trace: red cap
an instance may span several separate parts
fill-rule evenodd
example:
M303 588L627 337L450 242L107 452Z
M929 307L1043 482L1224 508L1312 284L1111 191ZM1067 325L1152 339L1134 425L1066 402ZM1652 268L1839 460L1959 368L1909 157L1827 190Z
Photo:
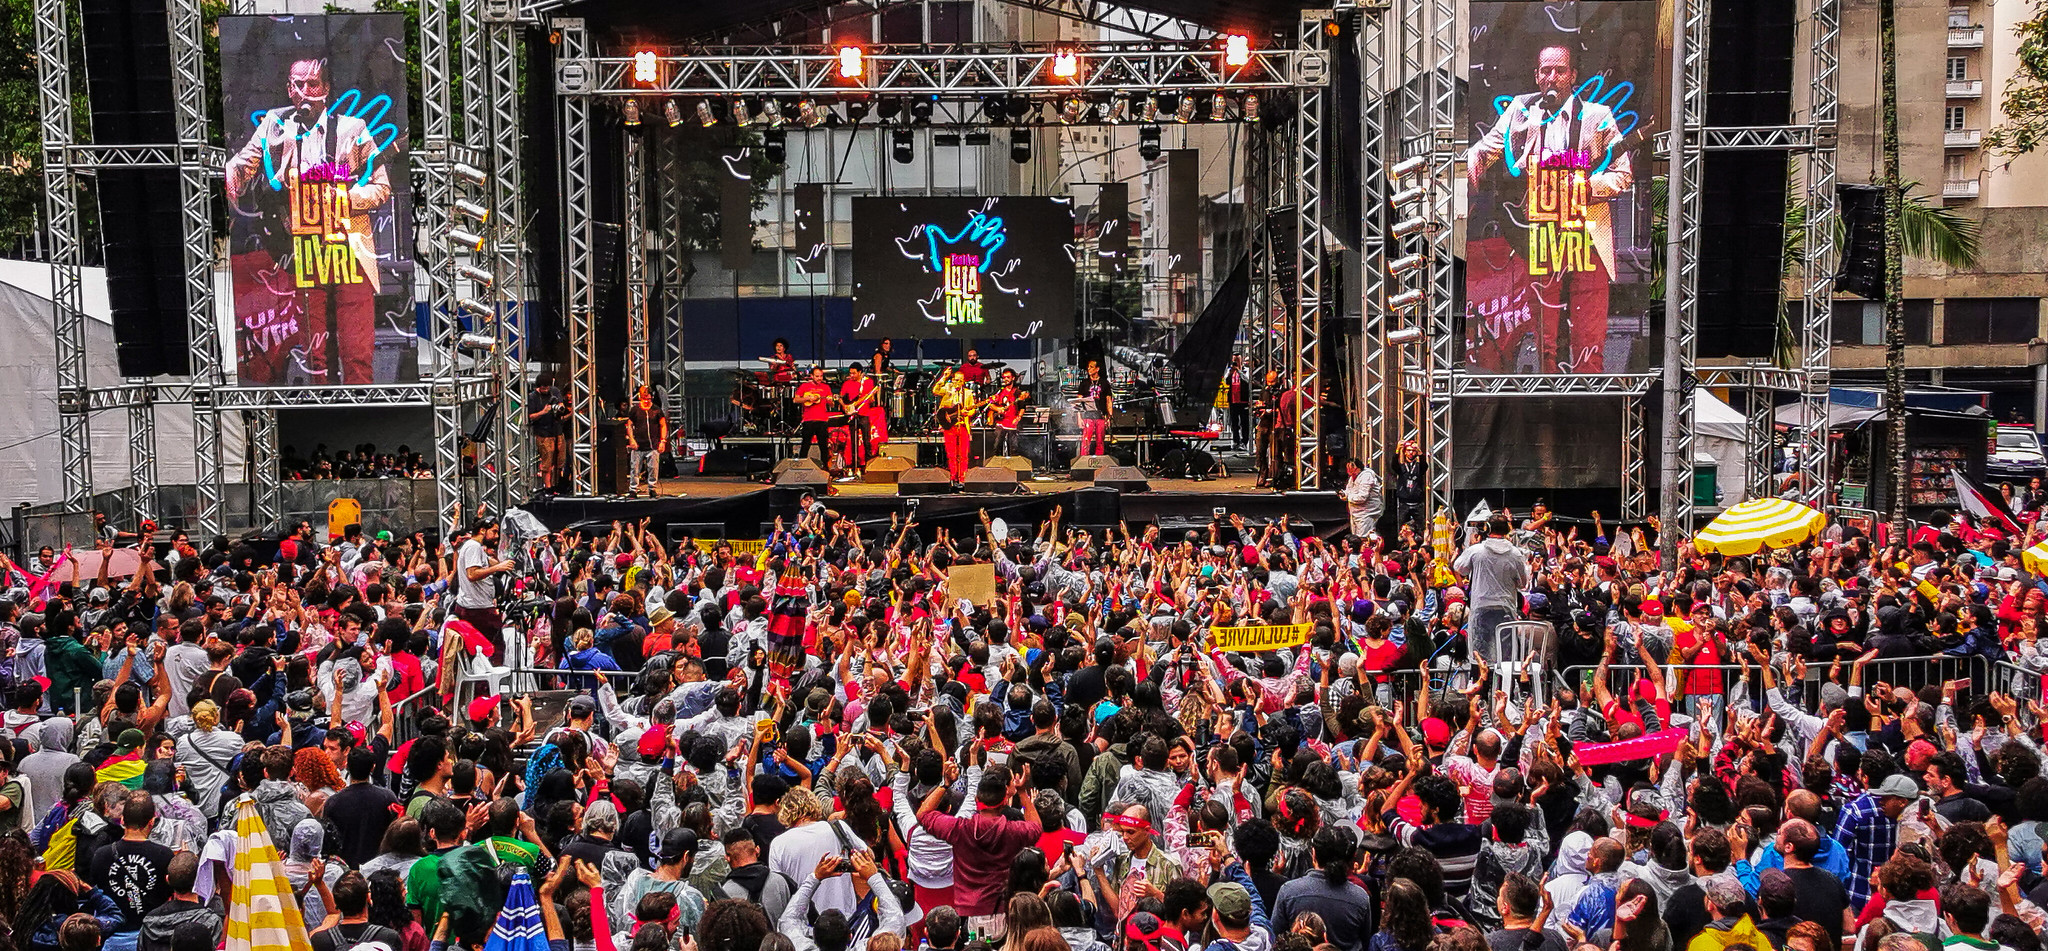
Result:
M1431 717L1423 720L1421 725L1425 741L1429 746L1443 746L1449 743L1452 733L1449 723L1437 717Z
M366 742L368 735L367 727L360 721L352 721L345 723L343 729L352 736L357 746L361 746Z
M666 749L668 744L668 725L655 725L648 728L640 737L637 748L639 754L644 760L660 756Z
M1662 616L1664 613L1664 604L1659 600L1654 598L1643 601L1641 605L1643 613L1650 616Z
M633 558L631 554L622 552L614 558L614 567L622 569L626 568L632 564Z
M280 542L278 552L279 558L288 561L296 560L298 552L298 547L295 539L287 538Z
M474 721L488 721L494 718L496 710L500 697L496 695L477 697L468 703L466 709L467 719Z
M1609 568L1613 568L1618 567L1618 562L1613 557L1606 555L1599 555L1594 558L1594 562L1597 566Z

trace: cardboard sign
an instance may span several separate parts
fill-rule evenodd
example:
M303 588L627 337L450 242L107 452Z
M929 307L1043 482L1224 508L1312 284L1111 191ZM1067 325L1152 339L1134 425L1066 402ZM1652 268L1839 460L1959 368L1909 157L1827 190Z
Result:
M1292 624L1239 627L1212 628L1208 634L1213 649L1236 652L1254 652L1296 647L1304 643L1312 628L1311 624Z
M995 565L991 564L978 564L952 567L948 570L947 589L949 598L956 603L960 599L967 599L979 608L992 603L996 595Z

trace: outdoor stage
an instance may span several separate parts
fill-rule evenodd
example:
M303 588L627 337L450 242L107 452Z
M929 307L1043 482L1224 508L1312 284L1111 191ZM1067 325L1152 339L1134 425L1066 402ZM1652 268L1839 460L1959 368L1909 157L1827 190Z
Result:
M891 517L915 509L919 523L967 533L977 527L981 510L1014 526L1033 530L1060 506L1063 524L1098 529L1126 522L1134 530L1155 522L1165 529L1206 527L1217 507L1257 525L1284 517L1294 524L1311 523L1319 534L1332 535L1345 529L1346 508L1334 492L1277 492L1256 487L1256 476L1246 472L1202 481L1151 479L1146 491L1122 492L1059 476L1049 480L1025 480L1014 494L953 493L901 497L892 484L834 483L824 504L871 532L887 528ZM804 489L774 486L744 477L687 477L661 480L656 498L547 496L522 505L552 529L608 530L610 521L648 519L657 536L668 539L685 530L697 537L763 538L777 517L793 517Z

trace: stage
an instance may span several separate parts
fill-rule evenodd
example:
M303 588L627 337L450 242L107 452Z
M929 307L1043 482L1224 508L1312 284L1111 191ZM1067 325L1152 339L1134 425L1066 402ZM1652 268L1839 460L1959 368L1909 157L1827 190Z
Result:
M965 533L977 528L981 511L1032 531L1057 507L1063 508L1062 524L1100 530L1124 521L1135 532L1148 523L1170 530L1205 527L1219 508L1259 525L1284 517L1297 526L1312 525L1318 534L1333 535L1346 528L1346 508L1334 492L1280 492L1257 487L1254 474L1236 473L1206 480L1150 479L1146 491L1121 491L1059 476L1021 481L1019 492L1002 494L955 493L902 496L893 484L832 483L821 494L827 507L872 533L887 528L891 515L903 515L914 507L919 523ZM696 537L764 538L777 517L794 517L803 488L780 487L742 476L687 476L660 480L656 497L539 497L522 506L553 530L606 531L610 522L647 520L659 538L673 539L685 531Z

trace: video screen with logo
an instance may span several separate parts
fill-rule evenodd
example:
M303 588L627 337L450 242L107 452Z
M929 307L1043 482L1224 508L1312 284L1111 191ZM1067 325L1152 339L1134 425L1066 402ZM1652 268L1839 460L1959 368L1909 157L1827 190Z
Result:
M977 339L1071 336L1074 320L1075 239L1073 205L1069 199L1048 197L878 197L853 200L854 336Z

